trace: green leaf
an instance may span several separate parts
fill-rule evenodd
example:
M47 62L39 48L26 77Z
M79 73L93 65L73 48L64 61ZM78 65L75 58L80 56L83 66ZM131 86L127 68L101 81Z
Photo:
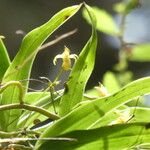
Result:
M33 102L32 105L44 108L45 109L52 113L55 113L54 110L52 102L50 95L50 93L48 92L43 92L45 93L39 92L34 92L29 94L27 94L29 95L25 97L27 101L35 99L36 98L36 100L34 100L34 104ZM17 128L21 128L25 126L27 127L25 128L31 128L34 124L34 120L38 119L41 122L47 119L47 117L40 114L36 112L27 111L27 110L20 116L17 126L19 127ZM57 112L58 110L58 106L60 102L60 98L62 94L62 91L58 91L56 94L55 92L53 96L54 100L53 98L54 104L55 105ZM59 96L58 94L59 92ZM32 97L33 99L31 99Z
M25 102L33 105L38 106L43 108L45 106L50 107L51 105L49 106L50 102L50 93L48 92L30 92L32 93L27 93L25 97ZM33 124L34 120L38 118L40 120L42 119L38 117L40 116L40 114L36 112L26 111L28 110L24 111L22 115L20 117L18 121L17 126L18 128L22 128L24 127L29 128L33 126ZM45 116L41 115L44 120L45 118Z
M1 82L4 75L6 71L10 64L10 60L8 55L7 50L0 36L0 82Z
M130 109L130 113L134 115L132 120L130 121L133 122L148 122L146 123L150 122L148 115L149 117L150 115L150 108L138 107L131 107Z
M80 9L81 5L76 5L64 9L59 12L51 18L48 22L41 26L35 29L25 36L25 37L21 45L21 47L17 55L10 66L7 70L3 79L3 83L8 82L12 80L17 80L28 79L30 75L32 65L35 57L38 51L38 49L45 40L58 28L64 23L71 17ZM1 117L2 115L0 124L1 128L5 131L11 131L15 129L16 129L16 127L17 121L21 113L21 110L7 110L9 111L2 112L0 113ZM15 103L19 102L18 98L19 90L14 87L9 87L5 92L4 90L3 96L1 101L1 105L2 105L10 103ZM24 93L26 92L27 88L28 82L24 82L24 87L26 87L24 91Z
M134 9L138 7L140 5L140 1L138 0L124 0L120 2L115 4L114 7L113 7L116 12L119 13L127 15L129 13Z
M110 112L119 107L125 103L131 101L132 99L133 98L142 95L150 93L150 77L146 77L148 78L143 78L135 81L129 84L116 93L110 96L92 101L84 105L77 108L69 114L52 125L43 133L41 137L46 137L57 136L74 130L78 130L94 128L94 126L101 126L101 121L104 116L109 112ZM41 145L42 142L40 140L37 144L37 145Z
M128 13L129 13L134 9L139 6L139 2L140 4L139 0L129 0L125 1L126 5L126 9L125 12Z
M66 84L67 87L66 88L63 96L62 97L60 107L60 116L63 116L70 112L74 106L78 103L82 101L85 88L87 82L91 74L94 67L95 62L95 58L97 43L97 34L95 28L96 22L95 17L92 12L91 8L87 5L86 4L86 8L91 19L92 25L92 34L89 40L83 49L78 58L73 68L69 77L69 79Z
M110 112L105 115L101 120L100 125L99 123L94 126L94 128L110 125L111 124L119 118L121 117L123 119L127 121L123 123L128 123L126 122L131 123L131 122L134 123L132 122L137 123L143 122L147 123L145 122L149 123L149 117L148 117L150 114L150 108L138 107L128 107L126 108L121 110L117 109L117 112L120 112L120 114L117 114L115 109L114 112ZM125 112L127 112L126 114L125 116ZM122 114L124 113L124 115L120 115Z
M47 96L51 95L50 94L49 92L30 92L26 93L24 100L25 103L29 104L33 104L38 101L40 100L38 99L45 98Z
M110 105L106 106L104 103L102 110L101 108L101 111L104 110L105 114L89 127L89 128L93 128L100 127L101 125L101 121L105 115L107 115L108 112L110 113L111 111L120 106L123 106L120 104L123 104L131 101L138 96L141 96L145 94L149 94L150 92L150 84L149 86L150 81L150 77L145 77L147 78L143 78L135 81L129 84L122 89L118 92L112 95L112 97L110 96L111 98L109 99L108 97L108 104ZM103 109L108 109L110 108L108 107L112 108L108 111L106 110L106 111ZM105 108L106 107L108 108Z
M113 18L112 17L109 13L104 10L97 7L92 7L95 17L96 15L97 24L96 28L100 31L108 34L113 35L118 33L118 30ZM86 20L87 22L91 24L91 21L85 9L83 11L83 16Z
M112 93L117 92L120 88L119 82L118 82L116 77L114 73L110 72L106 72L104 75L103 82L104 85L110 93Z
M79 150L106 150L120 150L134 148L142 144L148 144L150 141L150 124L148 123L134 123L132 124L125 124L117 125L107 126L92 130L82 130L70 132L66 134L60 135L60 137L65 137L69 138L76 139L76 141L53 141L45 142L42 146L34 148L37 150L42 150L47 149L47 147L50 149L60 150L61 149L70 150L74 149Z
M132 61L149 62L150 62L150 44L148 43L146 44L141 44L134 47L133 48L132 50L131 48L131 54L129 55L129 59Z

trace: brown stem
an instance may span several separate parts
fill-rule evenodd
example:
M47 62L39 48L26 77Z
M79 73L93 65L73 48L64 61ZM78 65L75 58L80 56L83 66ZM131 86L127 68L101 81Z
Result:
M39 135L41 134L35 131L30 130L26 130L26 131L22 131L10 132L6 132L0 131L0 137L3 138L8 138L18 136L20 134L24 133L25 132L25 134L30 134Z
M72 35L77 32L77 29L75 29L71 31L63 34L60 36L59 36L55 39L43 45L39 48L39 52L40 51L44 49L57 43L63 39L64 39Z
M53 114L46 110L40 107L26 104L9 104L5 105L1 105L0 107L0 111L2 111L12 109L25 109L30 111L34 111L39 113L50 118L50 119L55 120L59 119L60 117L54 114Z

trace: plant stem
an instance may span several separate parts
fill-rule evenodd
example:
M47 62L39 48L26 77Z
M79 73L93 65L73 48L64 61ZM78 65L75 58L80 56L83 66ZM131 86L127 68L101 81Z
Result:
M24 133L25 132L25 134L30 134L39 135L41 134L35 131L29 130L24 130L26 131L21 131L11 132L6 132L0 131L0 137L3 138L8 138L18 136L20 134Z
M61 68L58 73L55 79L52 84L55 84L58 80L62 74L63 73L63 69Z
M53 95L54 91L53 87L50 87L49 90L52 103L55 114L57 114L56 108L54 102L54 96Z
M124 42L123 35L124 37L125 25L126 14L124 12L121 17L120 30L119 38L121 46L122 49L125 43Z
M60 118L58 115L53 114L46 110L40 107L26 104L6 104L8 105L4 105L0 106L0 111L2 111L12 109L25 109L30 111L34 111L39 113L43 115L48 117L53 120L56 120Z
M33 150L33 148L32 147L28 147L24 145L16 144L9 144L8 148L12 149L16 148L14 149L27 150Z
M124 46L125 44L124 39L125 25L126 13L123 13L121 17L120 28L120 33L118 37L120 42L120 49L119 56L121 60L123 56L121 55L125 55L123 53Z
M22 84L18 81L10 81L6 83L0 87L0 94L7 88L10 86L17 86L20 92L19 94L19 98L20 104L21 104L25 103L23 102L24 94L24 90Z
M119 29L120 31L118 35L118 38L120 42L119 58L119 63L117 65L117 70L120 72L122 72L126 70L127 68L127 60L125 52L125 44L126 44L124 40L125 25L126 17L126 13L122 13L121 16L120 26Z
M76 33L77 31L77 29L75 29L71 31L63 34L60 36L59 36L55 39L43 45L39 48L39 52L40 51L44 49L57 43L63 39L64 39Z

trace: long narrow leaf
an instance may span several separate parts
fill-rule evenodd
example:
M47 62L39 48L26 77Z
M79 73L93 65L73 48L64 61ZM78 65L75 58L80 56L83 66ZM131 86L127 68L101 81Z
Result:
M1 82L4 75L6 71L10 64L10 60L5 46L1 38L0 39L0 82Z
M60 109L60 116L63 116L70 112L74 106L78 103L82 101L83 95L85 88L87 82L91 74L94 67L96 50L97 44L97 36L95 26L96 28L96 22L95 17L92 12L91 8L87 5L86 4L86 8L91 19L92 25L92 34L89 40L83 49L73 68L68 81L66 84L67 87L61 100Z
M150 144L150 124L148 123L136 123L132 124L125 124L117 125L102 127L98 129L90 130L84 130L71 132L67 134L59 136L64 137L76 139L76 141L51 141L47 142L47 141L41 146L40 147L36 147L36 150L42 150L47 149L47 147L50 149L61 150L59 149L72 150L72 149L79 150L105 150L120 150L134 148L142 144Z
M27 109L20 117L18 123L18 127L22 128L22 127L26 126L26 128L30 128L34 125L34 121L38 119L38 121L42 122L43 121L49 118L47 118L47 117L40 114L36 112L27 111ZM50 95L50 93L47 93L43 94L43 95L40 99L40 96L39 96L37 101L31 104L33 105L41 107L47 110L52 113L55 113L54 110ZM59 93L55 94L53 98L54 104L56 108L57 111L58 109L58 107L60 100L61 95L56 95ZM62 91L58 92L61 94ZM33 93L32 95L34 95Z
M33 104L39 100L39 99L44 98L50 95L49 92L30 92L26 93L24 100L26 102L24 103Z
M12 63L5 74L4 78L3 79L3 83L8 82L12 80L17 80L28 79L30 75L32 65L35 57L38 51L38 49L45 40L59 27L64 23L78 11L81 6L82 5L74 5L76 6L69 7L64 9L52 17L48 22L41 26L35 29L28 34L27 35L24 39L22 43L21 47L17 55L14 59ZM0 114L2 116L1 119L0 124L1 128L5 131L11 131L15 129L16 127L17 122L21 112L20 110L9 110ZM2 100L1 101L1 105L5 104L18 102L18 96L19 92L16 88L12 87L9 87L3 94ZM24 86L27 87L28 82L24 82ZM27 61L26 61L28 57L32 57ZM26 88L25 91L23 92L26 92Z
M75 130L79 130L91 128L98 123L100 123L101 119L109 112L110 112L120 106L129 101L131 101L132 98L142 95L150 93L150 77L146 77L146 78L141 79L133 82L126 86L118 92L108 97L107 97L100 99L95 100L90 102L89 103L79 107L66 116L49 127L42 135L42 137L58 136L58 135ZM41 142L40 141L37 145L41 144Z
M125 120L127 121L123 123L127 123L136 122L136 123L143 122L148 123L150 121L148 116L150 116L150 108L136 107L129 107L125 109L124 108L121 112L120 110L120 114L114 113L117 111L108 113L99 121L101 122L96 122L98 123L93 126L92 127L92 128L96 128L109 125L113 123L114 125L115 121L117 124L117 121L120 117L124 122Z

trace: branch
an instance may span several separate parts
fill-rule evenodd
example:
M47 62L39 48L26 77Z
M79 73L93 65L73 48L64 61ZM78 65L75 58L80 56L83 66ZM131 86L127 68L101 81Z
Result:
M31 111L34 111L39 113L50 118L50 119L55 120L59 119L60 117L54 114L53 114L46 110L40 107L26 104L9 104L5 105L1 105L0 107L0 111L2 111L12 109L23 109Z
M28 134L32 134L40 136L39 135L41 134L35 131L29 130L27 130L23 131L25 130L21 131L11 132L6 132L0 131L0 137L3 138L8 138L18 136L20 134L24 134L22 133Z
M53 45L66 38L76 33L77 31L77 29L75 29L71 31L63 34L62 35L57 37L57 38L43 45L39 48L39 52L40 51L48 47Z

